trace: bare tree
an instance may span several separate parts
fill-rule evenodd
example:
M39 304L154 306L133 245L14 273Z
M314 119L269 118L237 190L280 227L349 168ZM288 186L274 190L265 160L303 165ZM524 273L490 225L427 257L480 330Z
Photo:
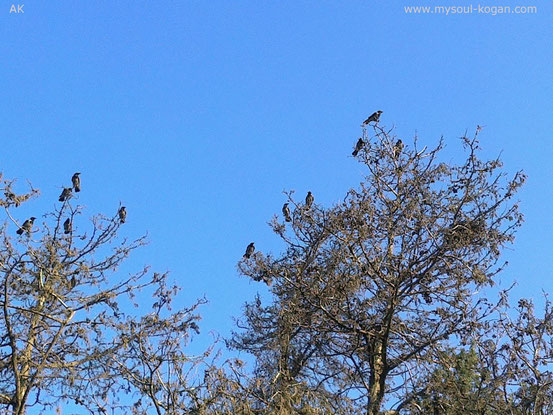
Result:
M367 171L359 187L348 191L341 203L325 209L312 194L299 200L289 191L282 219L275 216L270 225L286 246L284 252L276 256L252 249L238 264L242 274L267 285L272 299L265 305L259 296L246 305L243 316L227 345L254 355L255 369L247 373L243 362L235 358L221 363L214 346L193 357L185 351L194 333L198 333L199 310L205 299L175 313L170 307L179 287L169 285L167 274L151 273L147 266L130 275L119 270L127 256L146 242L144 237L131 241L120 237L127 209L115 206L112 216L97 215L87 222L71 191L63 191L53 212L22 218L18 208L40 194L31 185L24 195L15 191L15 183L0 177L3 196L0 200L6 214L0 250L0 408L7 414L22 415L32 406L44 414L69 401L88 413L231 415L352 414L478 414L545 415L553 411L551 374L553 311L547 298L543 319L535 316L532 301L521 299L515 314L508 307L506 291L494 302L482 295L504 265L500 260L501 248L510 243L523 218L513 197L526 178L521 172L508 179L499 160L479 160L477 135L461 138L466 152L461 164L439 162L442 141L434 149L419 148L416 139L407 144L379 126L363 126L355 157ZM150 305L143 294L151 294ZM78 197L87 197L85 188Z
M286 396L288 413L300 413L308 404L294 396L317 396L337 408L356 407L351 413L380 414L385 401L389 408L402 408L419 392L420 380L426 377L437 359L454 344L469 344L472 335L480 330L500 305L478 295L482 288L493 283L494 277L504 266L499 260L502 247L513 241L513 233L523 220L516 204L510 200L526 178L520 171L508 180L499 159L482 162L478 157L478 129L473 138L462 137L467 158L460 164L438 162L442 141L433 149L419 148L416 138L410 146L379 126L371 127L372 137L364 125L361 145L356 157L366 168L366 176L358 188L349 190L341 204L328 208L315 204L309 210L289 192L287 202L294 207L291 223L274 217L272 227L286 245L286 251L277 257L259 252L239 263L239 271L255 280L271 284L272 303L263 306L259 299L247 305L240 332L234 333L231 343L234 348L252 353L256 359L256 374L268 389L266 406L284 407L277 400Z
M532 300L521 299L515 310L509 308L506 301L496 316L482 332L475 335L471 344L466 350L452 349L443 352L434 363L434 368L426 378L421 378L420 387L417 394L404 401L405 405L401 408L405 414L418 415L433 413L453 415L475 414L484 415L504 414L515 415L545 415L553 412L553 374L550 366L553 361L553 314L551 304L546 295L543 317L536 317Z
M506 400L514 403L515 410L511 410L511 414L521 414L544 415L553 413L553 306L546 294L543 317L536 316L533 301L528 299L519 300L516 312L515 318L511 319L509 313L504 313L497 325L494 336L490 339L488 354L485 364L495 368L502 368L502 388L503 396L514 398ZM513 390L513 384L517 388L513 394L509 396L509 390Z
M2 312L0 323L0 403L3 413L23 415L30 406L48 414L58 405L71 401L89 413L112 413L118 407L141 407L135 403L143 394L159 407L161 401L152 388L165 387L165 380L155 379L158 372L154 366L165 363L180 365L185 355L176 349L177 339L187 338L189 329L197 329L195 307L171 314L168 307L177 288L167 286L167 274L152 273L146 267L131 275L115 272L133 250L145 244L145 238L129 241L118 236L122 223L115 208L112 216L97 215L89 222L82 218L82 208L74 205L69 193L53 212L45 214L18 236L15 231L22 228L17 208L39 194L32 186L26 194L16 194L14 181L2 180L3 197L0 202L8 216L1 233L3 241L0 251L0 305ZM137 306L135 296L142 288L154 294L152 313L139 317L142 311L133 313L132 305ZM149 359L158 352L166 353L162 362ZM148 383L143 379L148 369L150 378ZM166 397L165 402L171 402L172 397Z
M110 376L121 381L124 393L126 387L134 392L140 398L133 403L132 414L146 415L153 412L159 415L165 414L186 413L186 411L199 411L206 406L207 395L205 391L207 378L202 380L198 372L207 368L207 360L210 356L213 346L198 356L187 355L184 351L190 340L191 331L199 334L199 328L196 322L200 317L194 312L205 300L198 301L192 308L182 310L167 317L163 316L166 301L170 298L163 288L154 294L159 300L155 305L155 310L138 320L129 317L126 321L121 321L115 328L123 342L113 355Z

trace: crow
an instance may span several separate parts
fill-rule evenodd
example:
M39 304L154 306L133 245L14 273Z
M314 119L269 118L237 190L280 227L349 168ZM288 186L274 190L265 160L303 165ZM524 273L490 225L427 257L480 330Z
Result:
M364 145L364 142L362 138L359 138L356 144L354 151L352 152L352 156L357 156L358 152L361 150Z
M71 197L72 189L73 188L64 188L61 194L60 195L59 200L60 202L64 202L70 198Z
M80 172L76 172L72 177L72 182L75 192L80 192L80 176L79 178Z
M34 217L29 218L31 219L25 220L25 221L21 227L17 230L17 234L22 235L24 231L30 234L34 221L36 218Z
M64 230L64 234L68 234L71 233L72 229L72 226L70 218L67 218L64 223L63 226Z
M423 298L427 305L432 303L432 299L428 290L424 290L422 294Z
M290 214L291 214L289 206L288 208L288 203L285 203L283 206L282 210L284 217L286 221L287 222L291 222L292 218L291 220Z
M310 209L314 201L314 198L311 192L312 191L308 191L308 193L305 199L305 204L307 209Z
M255 250L254 241L247 246L245 254L242 256L244 257L247 259L249 259L251 257Z
M401 139L400 139L395 143L394 147L393 152L394 150L394 158L397 158L401 153L404 147L404 145Z
M121 223L125 223L127 214L126 208L127 207L123 206L118 210L118 215L120 222Z
M383 111L379 110L369 116L363 123L363 125L367 125L371 122L373 122L378 123L379 121L380 116Z

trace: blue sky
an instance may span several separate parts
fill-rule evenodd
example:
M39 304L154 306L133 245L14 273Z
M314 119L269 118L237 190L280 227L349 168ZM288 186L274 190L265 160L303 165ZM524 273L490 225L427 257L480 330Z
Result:
M505 286L517 279L516 296L536 296L553 289L550 267L553 260L552 216L553 48L553 2L542 0L480 0L487 6L537 6L538 12L530 15L417 15L404 13L404 6L469 5L467 0L346 1L106 1L25 1L23 14L9 13L11 2L0 0L0 115L1 135L0 170L23 185L28 178L43 194L16 213L19 219L53 208L62 187L76 170L81 172L83 190L78 203L87 206L85 217L97 212L114 213L120 201L128 208L127 236L149 235L150 245L134 254L129 263L132 269L150 263L155 270L167 270L182 288L177 305L187 305L205 294L211 303L204 307L201 329L227 335L244 302L264 287L238 276L235 265L251 240L262 250L277 252L283 247L266 224L285 201L282 191L295 189L300 199L311 189L318 203L330 206L361 181L362 167L349 156L360 131L360 124L373 110L384 110L381 120L408 143L416 132L423 144L433 145L443 135L446 142L445 161L458 159L462 147L456 138L482 124L483 157L502 156L508 172L524 169L530 178L519 196L526 221L513 247L506 254L512 265L499 277Z

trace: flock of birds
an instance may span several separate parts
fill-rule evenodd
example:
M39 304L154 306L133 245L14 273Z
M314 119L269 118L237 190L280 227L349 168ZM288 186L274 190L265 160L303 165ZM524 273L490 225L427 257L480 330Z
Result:
M81 191L80 171L73 174L71 179L72 183L72 187L64 187L58 199L60 202L64 202L68 200L72 197L72 191L79 192ZM25 231L30 236L32 229L36 217L31 217L26 220L16 232L18 235L22 235ZM127 214L125 206L121 206L118 211L118 216L120 223L125 223ZM72 222L70 218L68 218L63 222L64 234L70 234L72 231Z
M379 118L383 111L379 110L370 115L363 123L363 127L367 125L371 122L375 122L375 124L379 122ZM393 149L394 155L393 153L395 159L402 151L404 147L403 143L400 138L395 144ZM356 144L354 151L352 152L352 156L356 156L363 147L365 143L362 138L359 138Z
M311 191L308 191L305 200L305 210L309 210L312 206L314 202L314 197ZM282 208L282 212L287 223L292 221L290 208L288 207L289 203L285 203ZM255 251L255 246L253 241L247 247L243 258L249 259Z
M379 110L372 114L363 122L363 126L366 126L373 122L377 124L383 111ZM292 222L290 207L289 209L289 203L284 203L282 210L283 215L286 222ZM250 259L255 251L255 246L253 241L247 247L243 258ZM365 144L362 138L359 138L352 153L355 158ZM305 209L310 209L314 201L314 197L310 191L308 191L305 201ZM400 154L403 149L403 144L400 138L395 144L393 151L394 151L394 157Z

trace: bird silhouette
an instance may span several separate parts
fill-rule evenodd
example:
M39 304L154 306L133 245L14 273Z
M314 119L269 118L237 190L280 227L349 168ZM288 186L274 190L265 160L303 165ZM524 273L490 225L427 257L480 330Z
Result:
M26 231L29 235L30 234L34 221L37 218L33 217L30 217L32 218L27 219L20 228L17 231L16 230L17 234L22 235L24 231L25 233Z
M378 123L379 121L380 116L383 111L379 110L369 116L363 123L363 125L367 125L371 122L373 122Z
M68 234L71 233L72 229L71 219L69 218L67 218L64 222L63 226L64 230L64 234Z
M314 198L311 192L312 191L308 191L308 193L305 199L305 204L307 209L310 209L314 201Z
M292 218L291 220L290 214L291 214L289 206L288 208L288 203L285 203L283 206L282 210L284 217L286 221L287 222L291 222Z
M245 257L247 259L249 259L253 254L255 250L254 241L247 246L245 254L242 256Z
M364 142L362 138L359 138L356 144L354 151L352 152L352 156L357 156L358 152L361 150L364 145Z
M79 178L80 172L77 172L72 176L72 180L73 188L75 191L76 192L80 192L81 188L80 187L81 183L80 182L80 176Z
M404 147L404 145L401 139L398 139L394 146L394 158L397 158L401 153Z
M120 222L121 223L125 223L127 214L126 207L122 205L118 211L118 215Z
M72 189L73 188L64 188L61 194L60 193L59 201L62 202L66 201L67 200L71 197Z

